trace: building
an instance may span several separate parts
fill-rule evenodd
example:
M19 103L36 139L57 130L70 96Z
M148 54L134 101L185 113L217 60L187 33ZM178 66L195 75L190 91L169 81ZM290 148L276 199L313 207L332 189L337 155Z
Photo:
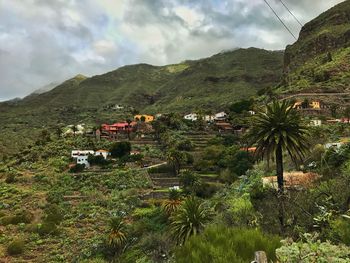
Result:
M192 121L197 121L198 119L198 114L194 113L190 113L190 114L184 116L184 119Z
M126 134L134 131L136 127L137 123L138 122L131 122L130 124L126 122L121 122L119 123L115 123L110 125L108 124L102 124L101 127L101 138L108 136L108 139L117 139L119 134Z
M78 164L85 165L86 168L89 168L90 166L90 162L89 164L88 159L89 155L94 155L95 152L92 150L73 150L71 153L71 157L74 159L76 159L76 163Z
M312 102L308 105L313 109L321 109L321 102L317 100L313 101L310 101Z
M328 149L332 148L336 150L339 150L344 143L340 142L335 142L337 143L327 143L325 144L325 148Z
M315 126L313 127L321 126L322 125L322 121L318 119L314 119L310 121L310 126Z
M144 117L145 122L152 122L154 120L154 116L150 115L135 115L134 118L135 121L141 121Z
M215 120L215 116L213 115L206 115L205 114L204 119L206 122L211 122Z
M312 184L321 177L318 174L309 172L310 173L296 172L285 172L283 175L284 180L284 184L286 188L305 188L312 186ZM271 176L269 177L264 177L262 178L264 187L265 186L269 186L276 189L278 188L277 177L275 176Z
M214 120L217 121L221 121L226 120L228 115L224 112L218 112L220 113L216 113L214 116Z
M230 123L221 121L217 122L215 124L219 131L220 132L233 132L234 128L233 127Z

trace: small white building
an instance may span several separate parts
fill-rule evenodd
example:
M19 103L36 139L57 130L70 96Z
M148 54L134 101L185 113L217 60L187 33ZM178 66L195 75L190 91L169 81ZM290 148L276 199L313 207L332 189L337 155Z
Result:
M92 150L72 150L71 155L72 158L78 158L80 156L84 156L93 155L96 153Z
M222 120L226 120L227 116L228 115L224 112L218 112L220 113L216 113L214 116L214 119L217 121Z
M190 114L184 116L184 119L192 121L197 121L198 119L198 114L194 113L190 113Z
M247 112L251 115L255 115L256 113L257 112L251 110Z
M335 150L339 150L344 143L340 142L335 142L337 143L326 143L325 146L326 149L334 148Z
M314 119L310 121L310 126L312 126L317 127L322 125L322 121L318 119Z
M76 160L77 164L81 164L85 165L85 168L89 168L90 167L90 163L88 161L88 157L90 157L85 155L83 156L78 156Z
M79 135L83 135L85 132L85 125L83 124L79 124L77 125L69 125L66 127L66 132L65 130L64 135L72 135L74 134ZM75 130L74 127L74 126L75 126Z
M214 115L206 115L205 114L204 119L206 122L210 122L214 121L215 117Z
M120 110L124 109L124 107L120 105L116 104L115 104L112 109L115 110Z

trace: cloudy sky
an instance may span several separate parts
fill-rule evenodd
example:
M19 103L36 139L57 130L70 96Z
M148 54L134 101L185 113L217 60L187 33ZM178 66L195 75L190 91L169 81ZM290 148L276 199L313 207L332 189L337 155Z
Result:
M143 62L158 65L175 63L188 59L195 59L212 55L221 51L239 47L257 47L269 49L282 49L294 41L262 0L94 0L0 0L0 101L24 96L37 89L52 83L59 83L80 73L89 76L106 72L123 65ZM303 24L343 0L283 0L290 8ZM267 0L297 36L301 27L287 12L278 0Z

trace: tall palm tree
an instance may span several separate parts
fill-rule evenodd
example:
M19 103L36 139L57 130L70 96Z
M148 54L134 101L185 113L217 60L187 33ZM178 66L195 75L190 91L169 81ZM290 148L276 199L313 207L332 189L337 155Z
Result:
M306 126L304 126L301 117L293 107L293 103L289 101L278 102L274 100L273 104L267 105L265 112L261 112L255 115L252 123L253 127L249 136L252 144L256 144L257 148L255 153L258 158L262 159L265 157L269 160L274 153L275 157L278 186L278 192L282 194L284 190L283 167L283 152L287 151L293 161L301 160L303 159L308 148L308 131Z
M108 244L117 250L120 250L125 243L126 241L126 234L125 225L122 219L118 217L112 217L109 223L109 229Z
M206 207L204 203L197 198L193 196L187 198L181 206L175 213L171 218L172 222L171 225L171 229L179 244L183 244L190 236L195 235L201 232L204 228L207 223L211 220L212 216L212 212Z
M178 175L181 169L181 165L182 163L185 159L185 154L182 152L173 148L169 150L166 155L166 158L169 164L173 167L173 171L174 175Z

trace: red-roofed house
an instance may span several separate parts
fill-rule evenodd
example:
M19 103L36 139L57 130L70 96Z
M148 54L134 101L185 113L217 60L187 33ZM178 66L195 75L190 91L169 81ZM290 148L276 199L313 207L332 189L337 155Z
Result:
M136 126L137 122L132 122L129 124L126 122L122 122L118 123L115 123L110 125L108 124L101 124L102 132L108 133L110 139L116 139L118 134L123 134L134 131L134 130Z

